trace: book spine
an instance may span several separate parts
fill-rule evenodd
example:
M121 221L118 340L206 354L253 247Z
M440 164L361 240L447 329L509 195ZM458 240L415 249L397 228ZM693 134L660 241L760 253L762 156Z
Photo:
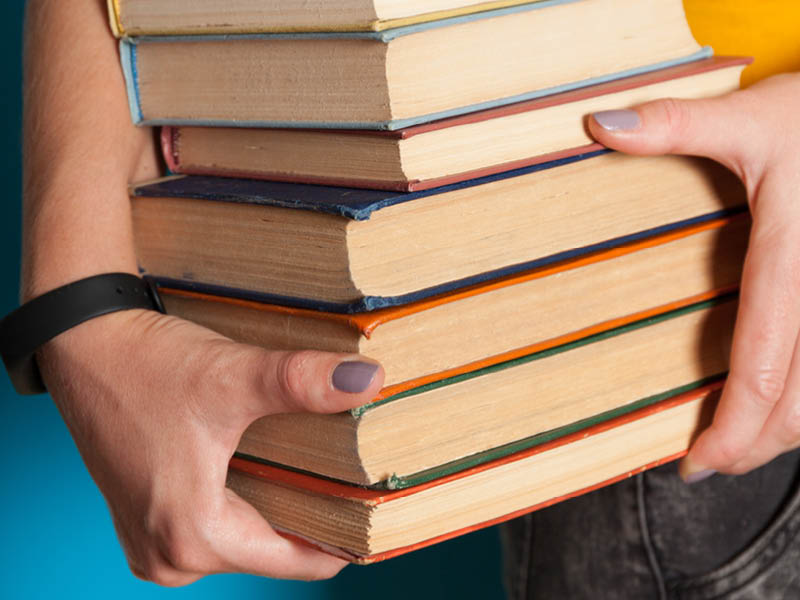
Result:
M138 125L143 123L138 84L136 45L133 41L128 38L122 38L119 43L120 58L127 91L130 112L133 123Z

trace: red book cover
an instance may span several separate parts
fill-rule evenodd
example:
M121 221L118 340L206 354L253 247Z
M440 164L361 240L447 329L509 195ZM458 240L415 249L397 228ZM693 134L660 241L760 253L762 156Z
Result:
M401 191L420 191L586 153L601 148L598 144L590 143L522 157L456 173L422 179L388 178L360 178L313 174L313 168L300 173L300 164L296 173L271 170L271 165L265 164L256 168L243 168L239 166L222 166L224 157L206 164L185 164L182 149L184 127L163 127L161 138L164 156L170 170L176 173L262 179L292 182ZM323 136L346 136L354 140L382 139L400 141L450 129L454 129L522 114L534 112L635 89L737 66L743 67L751 62L751 58L735 57L713 57L647 73L531 100L494 108L392 131L348 130L278 130L284 135L300 135L304 132L314 131ZM243 130L225 129L225 137L234 143ZM215 130L213 135L220 135L220 130ZM483 146L488 153L492 148ZM581 119L585 116L581 114L575 117Z
M709 422L724 381L716 382L578 431L462 471L439 477L433 472L430 479L412 487L396 490L365 489L266 464L233 458L230 465L232 471L256 482L298 490L313 497L340 499L375 511L381 506L413 497L438 496L446 503L451 484L483 480L507 466L524 461L546 461L580 447L596 449L600 455L615 442L614 436L633 434L639 448L622 448L620 456L631 456L603 467L597 473L615 472L613 476L598 475L597 480L571 490L569 482L551 489L560 489L556 495L527 504L524 495L516 501L521 507L411 544L372 554L360 555L274 523L274 527L284 535L359 564L374 563L425 547L486 527L494 525L617 482L641 472L677 459L685 455L690 443ZM667 443L656 440L659 429L678 428L677 435ZM652 457L644 463L626 466L639 455ZM267 519L272 521L274 516L261 509ZM670 425L668 419L675 416L681 417ZM598 465L615 459L600 458ZM242 495L234 479L234 489Z

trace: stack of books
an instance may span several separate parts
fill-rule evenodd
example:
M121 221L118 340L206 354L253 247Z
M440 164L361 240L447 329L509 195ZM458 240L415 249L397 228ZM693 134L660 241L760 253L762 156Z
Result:
M688 157L632 157L610 152L593 143L586 130L587 114L666 96L694 98L735 90L747 59L713 56L692 39L680 0L544 0L537 2L406 1L172 0L117 0L110 2L112 25L119 36L134 121L162 126L163 155L175 175L131 189L135 233L140 266L160 282L166 310L245 342L276 349L314 349L365 354L385 365L387 387L368 405L337 415L287 414L260 419L249 428L231 465L229 485L259 509L278 530L358 563L374 562L533 510L680 456L707 420L726 372L738 285L749 229L744 189L731 173L710 161Z

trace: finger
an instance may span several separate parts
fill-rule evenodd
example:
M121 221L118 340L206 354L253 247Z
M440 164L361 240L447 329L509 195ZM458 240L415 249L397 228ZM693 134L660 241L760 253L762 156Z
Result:
M157 566L145 569L139 567L133 563L129 562L129 567L133 575L139 579L157 584L166 587L179 587L189 585L202 578L206 574L202 573L191 573L178 571L170 565L163 557L159 557Z
M332 577L348 564L344 560L280 536L256 510L230 490L226 489L228 497L228 508L225 522L221 524L215 547L216 553L224 559L219 566L219 572L239 572L286 579L318 580Z
M730 470L734 473L745 473L770 461L783 453L800 446L800 357L798 353L800 347L796 341L792 360L786 380L783 392L774 409L770 414L753 447L746 457L734 465Z
M209 574L239 572L279 578L311 580L332 577L348 563L338 558L280 536L257 511L228 488L220 487L216 493L200 493L190 511L178 507L162 512L147 545L132 554L141 558L130 562L131 569L138 577L166 586L183 586Z
M375 397L384 383L384 370L378 363L358 355L330 353L315 351L269 351L249 346L242 346L244 352L226 355L225 363L236 362L235 372L239 381L244 382L249 420L269 414L292 412L334 413L344 411L367 403Z
M755 207L753 227L743 273L739 307L731 354L730 374L712 424L696 441L681 468L684 476L710 469L734 473L736 466L757 450L756 443L764 426L782 396L800 327L800 314L796 306L800 285L800 256L796 251L796 241L799 234L800 210L782 196L788 193L783 186L772 188L772 181L766 180L761 191L763 198Z
M598 112L592 115L588 123L590 132L596 140L606 146L626 153L642 155L682 154L708 157L728 167L746 183L753 178L752 173L761 172L765 154L759 140L766 137L755 131L754 108L751 94L745 91L714 98L692 100L666 99L649 102L630 109Z

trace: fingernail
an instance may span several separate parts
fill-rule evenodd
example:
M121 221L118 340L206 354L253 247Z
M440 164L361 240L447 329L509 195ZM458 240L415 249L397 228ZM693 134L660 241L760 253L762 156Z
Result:
M640 117L636 111L626 109L622 110L613 110L597 112L593 114L595 121L605 129L609 131L623 131L636 129L641 123Z
M699 482L708 478L712 476L718 472L713 469L706 469L704 470L688 474L684 479L687 484L693 484Z
M706 479L717 473L716 469L708 469L694 463L688 458L684 458L679 465L679 474L686 484L693 484Z
M379 367L375 364L358 361L346 361L338 365L334 371L332 377L332 381L333 385L337 390L349 393L360 393L367 389L372 382Z

